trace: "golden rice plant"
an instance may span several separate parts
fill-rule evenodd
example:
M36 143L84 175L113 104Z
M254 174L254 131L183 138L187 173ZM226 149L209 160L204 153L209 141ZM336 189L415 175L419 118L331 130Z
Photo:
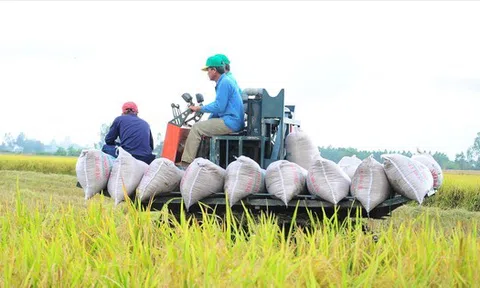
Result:
M443 184L435 196L425 201L424 205L450 209L453 208L462 208L471 211L480 211L480 174L468 174L446 173L445 175Z
M63 174L72 175L76 175L75 169L75 165L78 157L54 156L45 156L23 155L0 154L0 170L34 171L38 172L47 173Z
M190 217L182 210L176 218L165 209L158 212L145 211L131 202L114 207L112 200L99 195L80 205L75 205L55 202L55 195L32 202L25 198L19 179L13 190L1 200L0 229L0 283L5 287L90 287L95 286L120 287L389 287L473 287L480 281L477 271L480 264L480 239L477 234L478 224L474 221L461 222L453 228L444 229L442 214L431 213L428 208L416 217L407 217L398 225L387 225L376 232L378 240L362 230L360 225L349 220L340 223L334 219L318 220L312 216L313 226L296 228L280 226L271 214L263 214L258 219L246 214L247 224L242 226L228 210L225 217L213 216L204 211L199 219Z

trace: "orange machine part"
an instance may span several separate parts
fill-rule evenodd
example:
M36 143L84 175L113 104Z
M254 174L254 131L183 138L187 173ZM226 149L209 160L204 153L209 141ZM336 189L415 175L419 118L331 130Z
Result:
M162 153L162 157L169 159L175 163L181 162L181 157L183 153L184 148L186 139L190 131L190 127L179 127L169 123L167 126L166 134Z

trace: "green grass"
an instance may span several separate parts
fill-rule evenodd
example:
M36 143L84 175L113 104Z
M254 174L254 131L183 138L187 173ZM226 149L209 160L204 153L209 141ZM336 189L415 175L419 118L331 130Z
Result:
M318 222L309 230L297 228L286 237L274 218L264 216L259 221L248 220L248 233L231 218L222 219L206 215L200 221L183 217L178 221L166 212L142 212L125 203L115 208L112 199L97 195L86 203L82 190L75 187L75 176L38 173L26 171L0 171L0 285L4 287L89 287L93 286L122 287L358 287L470 287L478 285L480 277L477 271L480 264L480 239L477 234L480 213L457 209L446 209L412 206L405 206L396 210L392 218L384 221L370 220L369 224L379 237L376 243L370 234L362 232L361 227L350 222L344 223L345 227L339 227L339 223Z

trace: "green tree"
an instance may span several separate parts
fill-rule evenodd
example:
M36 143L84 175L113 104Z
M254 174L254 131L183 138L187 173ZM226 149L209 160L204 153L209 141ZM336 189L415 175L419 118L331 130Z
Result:
M475 169L480 169L480 132L479 132L474 140L474 142L472 146L468 148L466 156L466 160L470 163L474 170Z
M82 149L80 148L75 148L72 144L71 147L70 145L66 151L68 156L79 156L81 153Z
M458 154L457 153L455 157L455 161L458 165L458 168L462 170L468 169L467 168L468 162L467 162L465 154L462 152Z
M11 148L15 145L16 140L15 139L11 133L5 133L4 138L4 144L6 147Z
M451 162L448 157L445 153L435 152L432 156L438 163L442 169L446 169L447 167Z
M23 147L23 153L28 154L36 154L43 153L45 149L45 145L40 141L32 139L24 139L23 141L23 145L18 145L22 147Z
M474 139L474 143L472 147L471 147L473 151L477 157L480 155L480 132L478 132L476 138Z
M67 154L67 152L65 148L61 147L59 147L55 153L55 155L62 156L66 156Z
M17 137L15 143L15 144L19 146L24 147L25 141L26 141L26 137L24 133L22 131Z

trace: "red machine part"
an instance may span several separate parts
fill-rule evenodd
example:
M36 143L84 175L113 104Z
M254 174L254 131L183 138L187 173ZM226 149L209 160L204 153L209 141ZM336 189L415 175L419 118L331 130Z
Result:
M179 127L169 123L167 126L163 149L162 153L162 157L169 159L175 163L180 163L183 152L186 140L190 131L191 127Z

